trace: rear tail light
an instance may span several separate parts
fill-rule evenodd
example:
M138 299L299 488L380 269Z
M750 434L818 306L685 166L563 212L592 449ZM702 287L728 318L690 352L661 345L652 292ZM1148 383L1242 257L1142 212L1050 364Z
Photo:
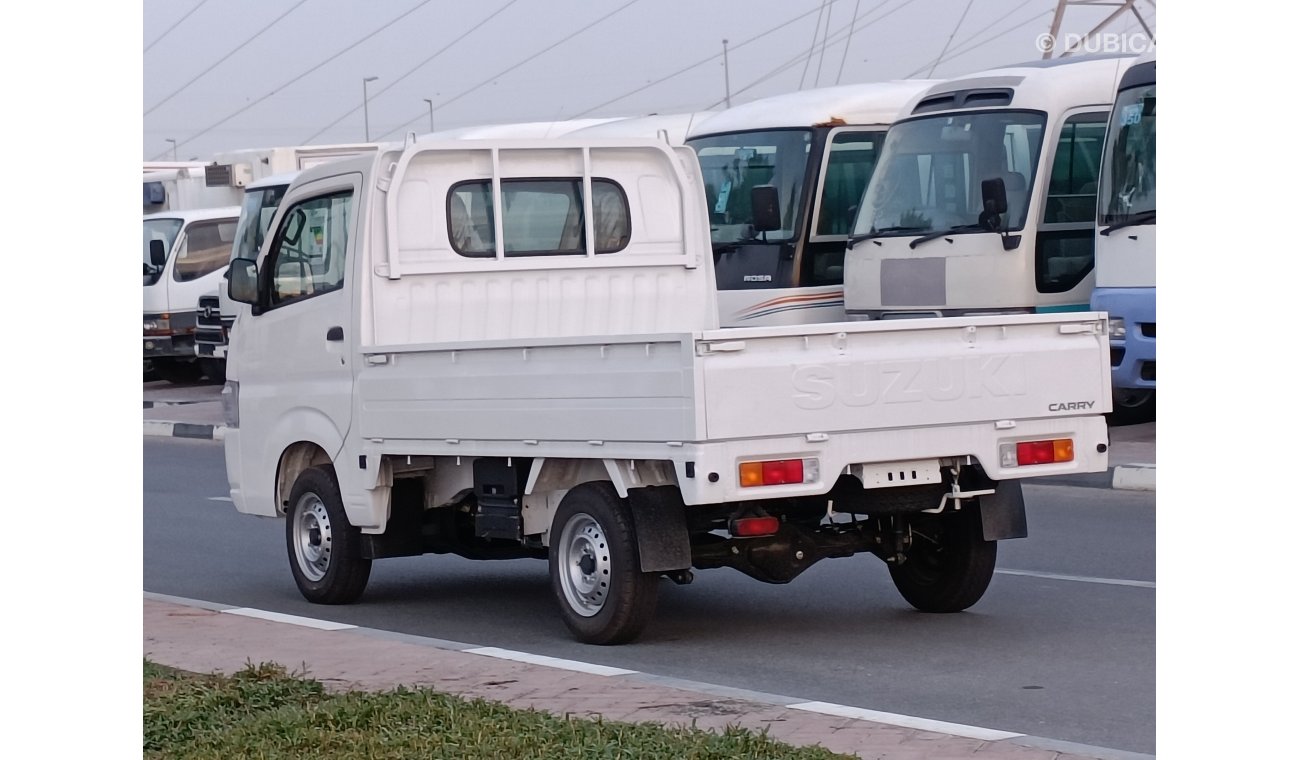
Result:
M795 459L742 462L739 466L739 480L742 487L813 483L819 479L819 467L817 458Z
M1066 462L1074 461L1074 449L1072 439L1048 439L1050 440L1028 441L1001 444L999 452L1002 467L1013 467Z
M780 529L780 522L777 517L769 516L753 517L741 518L734 520L731 526L731 533L738 537L746 537L763 536L775 534Z

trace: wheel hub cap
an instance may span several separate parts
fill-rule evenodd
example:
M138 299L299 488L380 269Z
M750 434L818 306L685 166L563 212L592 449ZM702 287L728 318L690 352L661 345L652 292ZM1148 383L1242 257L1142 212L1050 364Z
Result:
M295 555L300 570L310 581L321 581L328 570L332 552L332 530L328 514L323 503L316 494L308 493L301 498L295 511L294 526L294 543Z
M608 596L611 566L608 542L602 526L591 516L584 514L576 514L565 524L557 549L559 553L560 581L565 598L572 610L581 616L590 617L600 612Z

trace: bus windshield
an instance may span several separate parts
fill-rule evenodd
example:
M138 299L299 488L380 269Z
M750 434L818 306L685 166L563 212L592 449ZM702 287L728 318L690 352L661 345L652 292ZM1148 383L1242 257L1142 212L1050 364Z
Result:
M1153 223L1156 203L1156 87L1152 85L1123 90L1117 95L1109 126L1106 158L1103 164L1100 185L1102 202L1098 222L1102 226L1126 223L1141 215L1150 216Z
M235 243L231 251L232 258L255 259L277 208L288 189L288 185L266 187L248 190L245 194L235 235Z
M926 117L895 124L888 132L879 163L867 189L854 228L854 235L913 235L955 229L979 230L978 222L982 207L981 183L988 179L1003 178L1009 209L1003 220L1005 229L1014 230L1024 227L1034 175L1042 147L1045 117L1041 112L1015 111L982 112Z
M760 234L754 230L751 192L755 186L774 185L778 192L782 223L781 229L764 232L761 239L770 242L782 242L794 238L799 220L799 210L812 136L809 129L784 129L778 130L733 133L692 139L688 143L697 153L703 173L707 196L712 241L715 246L757 240Z

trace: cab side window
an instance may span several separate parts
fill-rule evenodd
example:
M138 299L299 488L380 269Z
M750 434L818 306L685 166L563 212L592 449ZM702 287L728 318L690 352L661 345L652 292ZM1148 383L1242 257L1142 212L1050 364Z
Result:
M1093 112L1070 117L1063 126L1053 157L1050 177L1037 240L1035 270L1037 290L1042 293L1061 293L1076 287L1093 268L1097 185L1106 126L1106 112Z
M287 211L266 261L266 269L270 278L270 305L275 306L337 290L343 287L346 265L346 254L349 232L349 215L352 203L352 190L309 199L296 204Z

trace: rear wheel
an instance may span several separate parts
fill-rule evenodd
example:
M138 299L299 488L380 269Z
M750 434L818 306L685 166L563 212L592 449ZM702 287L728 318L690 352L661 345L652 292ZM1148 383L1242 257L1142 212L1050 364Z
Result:
M1112 413L1109 417L1112 425L1126 425L1137 424L1154 421L1156 417L1156 392L1151 389L1116 389L1113 393Z
M568 492L557 510L552 528L549 561L552 590L560 606L562 618L567 626L581 642L593 644L621 644L632 640L642 631L653 615L658 593L658 573L641 573L632 518L627 502L619 498L609 482L583 484Z
M154 359L153 364L157 375L163 380L173 384L184 384L195 383L202 377L202 373L196 361L192 360L164 359Z
M212 358L204 358L197 361L202 374L208 378L211 383L225 383L225 376L226 364L224 360Z
M989 586L996 563L997 542L984 540L977 506L973 503L958 511L934 515L922 514L911 517L912 545L903 562L890 565L890 575L896 587L905 600L920 611L945 613L965 610L979 601Z
M360 554L361 532L349 523L343 508L336 477L330 468L309 468L299 475L292 488L286 520L286 538L290 564L294 579L302 595L311 602L323 604L344 604L353 602L360 598L367 584L372 562Z

